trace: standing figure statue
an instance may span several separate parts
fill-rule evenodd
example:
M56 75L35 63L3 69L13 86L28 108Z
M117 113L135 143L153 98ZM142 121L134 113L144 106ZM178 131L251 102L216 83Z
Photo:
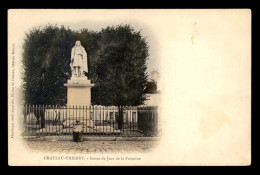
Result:
M72 73L72 77L82 77L86 76L84 74L85 71L87 74L88 70L87 59L87 54L84 47L81 46L81 42L80 41L76 41L75 45L72 49L71 54L71 62L70 64Z

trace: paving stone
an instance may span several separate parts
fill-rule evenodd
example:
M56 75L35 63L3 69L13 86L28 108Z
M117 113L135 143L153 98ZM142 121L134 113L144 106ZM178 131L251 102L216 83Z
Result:
M82 142L64 141L58 141L54 142L47 140L26 140L28 144L29 147L34 151L41 152L62 153L72 154L77 153L101 153L105 154L110 153L136 153L148 152L153 149L154 145L155 145L156 141L86 141Z

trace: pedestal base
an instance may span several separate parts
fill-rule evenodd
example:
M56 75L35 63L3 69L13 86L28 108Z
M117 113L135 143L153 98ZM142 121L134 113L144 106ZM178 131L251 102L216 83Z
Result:
M68 107L73 107L71 106L78 107L84 107L88 106L88 108L91 104L91 87L95 86L92 84L90 80L89 80L85 77L75 77L77 78L72 78L65 84L63 85L67 87L67 103Z

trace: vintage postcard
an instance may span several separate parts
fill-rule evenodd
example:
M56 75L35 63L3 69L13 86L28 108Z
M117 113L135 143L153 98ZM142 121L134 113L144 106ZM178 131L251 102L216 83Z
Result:
M251 9L246 9L8 9L8 162L10 166L196 166L223 165L247 166L251 164Z

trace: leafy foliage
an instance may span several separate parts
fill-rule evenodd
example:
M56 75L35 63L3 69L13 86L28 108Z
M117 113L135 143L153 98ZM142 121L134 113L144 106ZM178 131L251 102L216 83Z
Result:
M26 36L25 42L23 46L23 56L24 80L25 96L25 100L27 104L66 104L66 96L63 95L66 94L66 87L63 85L70 76L70 52L72 45L74 41L74 36L72 31L63 27L59 28L55 26L47 26L43 29L37 28L32 29Z
M146 97L143 91L147 81L146 66L146 62L148 58L148 45L139 32L135 32L133 28L128 25L124 25L108 27L98 32L89 31L85 29L78 31L73 31L68 28L49 25L42 29L38 28L34 28L30 32L26 34L26 38L24 42L23 55L24 82L25 96L25 100L27 104L48 104L52 105L61 104L66 104L66 88L64 85L71 75L69 63L70 64L71 49L74 45L76 40L80 40L83 47L86 48L88 59L88 77L95 85L92 89L92 103L100 105L114 105L118 106L137 105L143 104Z
M96 85L93 89L95 95L92 101L97 104L106 105L126 106L129 105L139 105L143 103L146 98L145 94L143 92L147 81L146 66L146 61L148 57L148 48L147 44L144 39L139 32L135 32L128 24L124 26L108 27L106 29L102 29L101 33L101 37L99 41L100 47L99 45L100 51L99 58L95 73L96 73Z

